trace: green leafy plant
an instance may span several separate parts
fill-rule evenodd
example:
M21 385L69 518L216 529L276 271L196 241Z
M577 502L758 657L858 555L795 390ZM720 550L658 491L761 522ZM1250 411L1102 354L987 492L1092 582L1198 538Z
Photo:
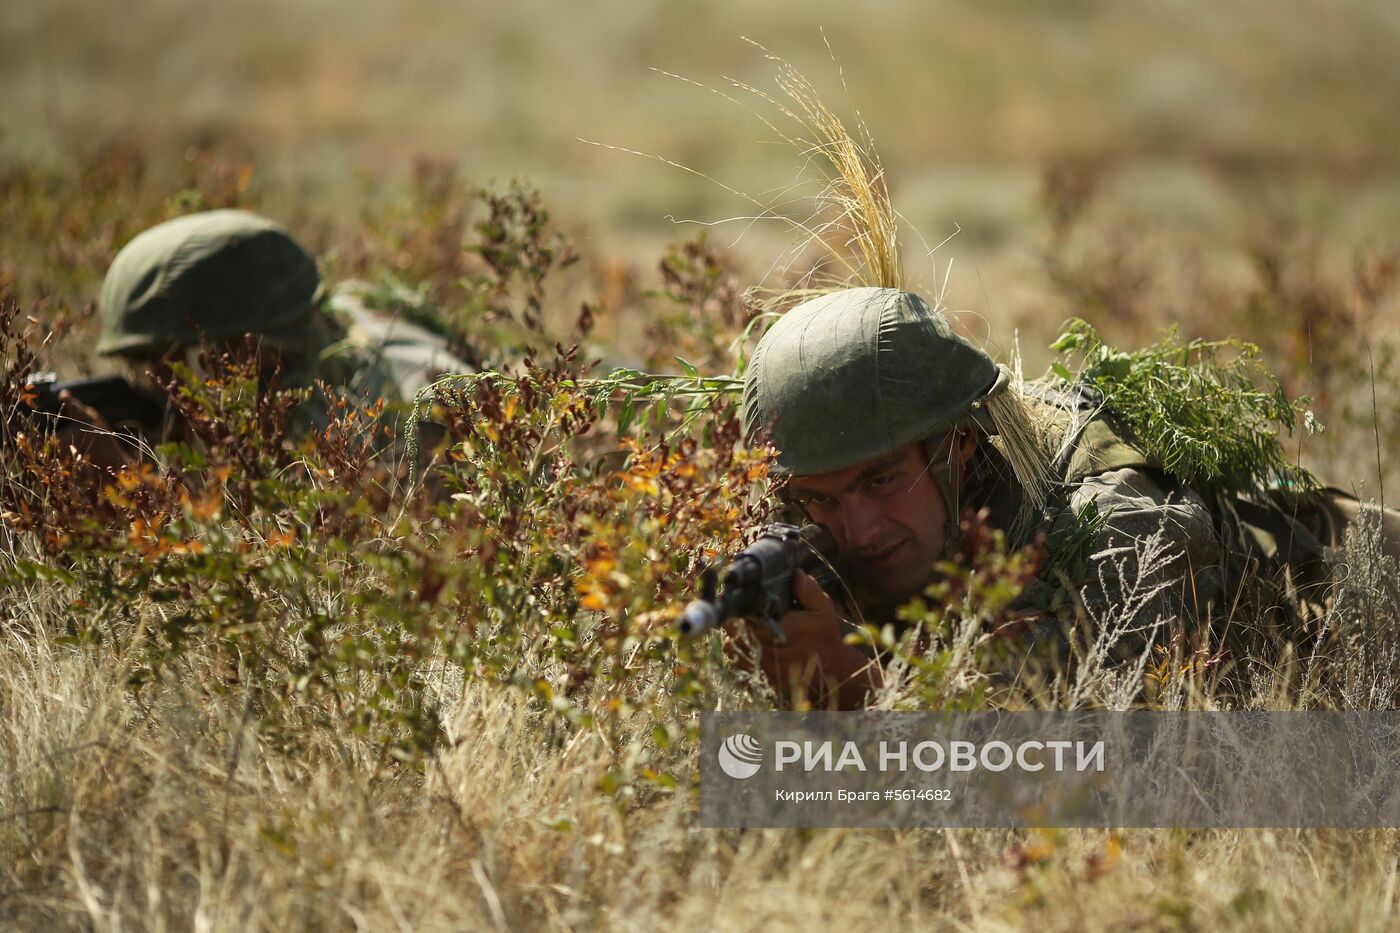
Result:
M1173 328L1161 341L1137 351L1125 352L1108 345L1088 322L1074 318L1051 346L1062 355L1051 370L1066 382L1082 384L1102 393L1103 405L1145 451L1185 483L1230 492L1258 492L1275 485L1306 491L1319 487L1314 475L1291 458L1279 438L1280 429L1290 435L1301 428L1309 434L1322 429L1307 406L1307 399L1289 399L1277 379L1262 366L1257 346L1240 340L1182 340Z

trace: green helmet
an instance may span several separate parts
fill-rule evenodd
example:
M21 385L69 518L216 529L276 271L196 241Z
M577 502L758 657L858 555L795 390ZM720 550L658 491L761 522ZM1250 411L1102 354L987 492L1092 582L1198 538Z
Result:
M796 475L811 475L844 469L947 430L965 417L1005 379L999 367L985 354L954 333L945 318L915 294L894 289L865 287L833 292L794 307L763 335L746 371L743 400L744 435L750 439L765 429L779 452L778 465Z
M140 233L119 252L105 278L99 304L100 336L96 351L101 355L151 353L172 345L190 347L204 339L216 341L255 332L274 345L295 346L298 329L319 298L321 283L314 261L282 226L266 218L242 210L217 210L179 217Z

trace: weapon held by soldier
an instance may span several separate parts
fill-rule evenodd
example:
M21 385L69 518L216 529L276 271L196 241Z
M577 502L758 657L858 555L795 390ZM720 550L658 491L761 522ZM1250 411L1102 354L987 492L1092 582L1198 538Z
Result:
M119 375L62 381L55 372L33 372L27 379L26 388L32 399L31 407L36 413L56 417L61 414L65 402L72 400L100 412L103 418L114 430L129 432L148 431L152 425L159 425L167 411L166 399L158 393L136 386Z
M779 644L786 642L786 635L778 624L780 618L799 606L794 590L794 579L798 573L807 573L825 590L832 591L839 584L832 566L836 550L835 542L826 526L811 524L802 527L781 523L764 526L754 542L725 561L722 575L709 566L702 574L702 595L685 607L677 623L678 632L684 638L697 638L733 619L752 619L765 625Z
M159 438L165 430L169 409L164 395L133 383L118 375L63 381L53 372L33 372L27 377L21 401L34 418L30 421L40 432L57 434L61 439L85 450L91 462L99 468L112 470L121 468L153 438Z

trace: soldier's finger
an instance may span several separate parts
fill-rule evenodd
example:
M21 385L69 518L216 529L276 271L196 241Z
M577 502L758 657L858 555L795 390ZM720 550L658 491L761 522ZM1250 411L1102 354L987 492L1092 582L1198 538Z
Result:
M834 605L831 599L814 578L800 570L794 571L793 586L794 596L801 607L810 612L822 613L828 611L834 611Z
M797 611L788 614L782 621L781 625L790 642L801 642L819 635L824 631L827 625L827 621L822 614L814 612Z
M755 640L762 644L772 644L772 636L765 626L758 625L744 620L732 619L724 623L723 628L727 635L734 639Z

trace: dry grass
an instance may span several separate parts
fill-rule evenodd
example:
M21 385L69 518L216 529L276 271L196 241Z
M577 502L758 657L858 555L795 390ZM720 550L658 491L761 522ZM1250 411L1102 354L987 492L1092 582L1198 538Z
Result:
M597 732L563 736L520 691L475 686L460 693L447 747L421 773L386 770L344 723L328 723L292 760L265 750L235 695L214 703L188 695L173 678L139 701L125 688L116 659L55 644L40 632L3 641L0 746L7 766L0 789L0 914L14 928L261 929L352 927L357 929L604 928L796 929L884 924L957 929L1391 929L1400 911L1396 893L1400 839L1394 831L762 831L696 830L687 795L664 798L622 816L594 787L607 753ZM195 656L184 676L210 676Z

